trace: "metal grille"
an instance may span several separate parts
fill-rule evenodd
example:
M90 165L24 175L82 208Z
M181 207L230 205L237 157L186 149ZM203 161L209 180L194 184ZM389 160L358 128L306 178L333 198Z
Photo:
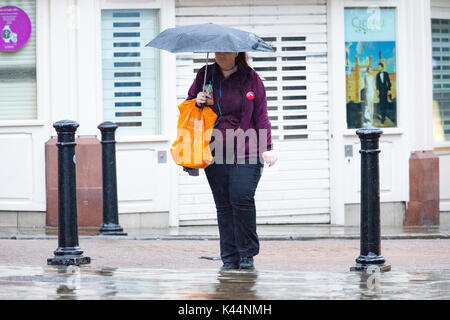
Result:
M277 168L265 168L255 196L257 207L257 223L328 223L330 210L329 185L327 61L326 1L316 0L281 0L276 2L265 0L196 1L176 0L177 25L212 22L229 26L256 33L277 50L273 53L249 52L250 63L264 81L267 95L268 112L272 127L272 137L279 156ZM213 224L216 220L214 201L202 169L198 178L193 179L183 172L179 173L179 217L181 225ZM177 97L179 102L183 101L197 71L204 65L206 54L200 53L177 53Z
M261 75L264 80L267 94L269 116L272 124L273 136L281 140L296 139L308 139L311 130L318 130L318 123L311 123L308 114L309 110L314 110L314 96L313 91L319 88L313 83L308 75L311 62L319 56L326 62L326 52L322 52L314 55L308 55L309 45L314 46L314 44L309 44L307 36L268 36L263 39L269 42L276 50L276 54L263 54L251 53L252 64L257 72ZM321 124L327 124L327 119L324 117ZM326 86L321 88L326 94ZM321 129L327 129L326 126Z

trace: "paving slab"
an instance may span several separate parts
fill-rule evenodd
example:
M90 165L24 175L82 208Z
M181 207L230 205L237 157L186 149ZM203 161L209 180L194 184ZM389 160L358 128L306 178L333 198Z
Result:
M92 261L91 265L95 267L132 267L178 269L193 268L218 268L222 265L219 259L219 240L185 240L181 241L165 240L138 240L89 238L91 239L80 239L80 246L87 256L91 257ZM349 267L353 265L359 253L360 240L330 239L320 239L312 241L301 241L297 240L287 241L260 241L260 253L255 258L255 263L258 268L274 270L287 270L308 271L312 270L335 271L347 271ZM382 254L394 270L450 269L450 239L399 239L381 241ZM51 239L41 240L35 239L27 240L0 240L0 265L7 266L42 266L46 264L46 259L53 256L53 252L57 246L57 239Z

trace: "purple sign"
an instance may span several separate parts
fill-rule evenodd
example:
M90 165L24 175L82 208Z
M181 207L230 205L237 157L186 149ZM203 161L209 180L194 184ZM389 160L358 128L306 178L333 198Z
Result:
M14 51L19 49L23 47L28 41L30 37L32 28L30 19L26 13L21 9L17 7L13 6L5 6L0 8L0 30L1 34L0 41L0 50L5 51Z

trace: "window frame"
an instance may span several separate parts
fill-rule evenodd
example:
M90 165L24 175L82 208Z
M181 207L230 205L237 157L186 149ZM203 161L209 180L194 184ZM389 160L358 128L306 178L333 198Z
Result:
M103 118L103 88L102 65L102 50L101 41L102 37L101 18L101 14L102 10L156 9L158 13L159 30L162 31L175 25L175 6L173 0L166 1L160 0L149 1L125 0L110 2L106 0L95 0L95 38L98 45L95 49L96 63L95 81L97 90L96 97L96 112L101 120ZM169 135L173 130L173 126L168 120L174 117L176 108L175 85L174 87L176 77L174 65L175 65L175 54L159 50L159 93L160 97L159 101L161 110L160 115L161 116L160 123L161 129L160 134L151 134L116 136L116 142L139 142L170 141Z
M450 20L450 3L445 1L437 0L432 0L430 6L431 4L430 17L430 25L432 19L446 19ZM432 142L434 148L450 148L450 140L446 141L436 141L433 136ZM432 57L432 42L431 45L430 50L430 54ZM432 131L434 129L434 115L433 117ZM432 106L434 100L432 100L430 105ZM431 28L430 30L430 37L431 35Z
M160 32L159 27L159 9L136 9L132 10L112 9L102 9L101 13L102 17L102 63L106 64L109 69L102 69L102 78L103 90L102 94L107 96L103 103L103 121L114 121L119 127L116 136L160 135L162 123L160 97L160 50L153 48L146 48L145 45ZM139 21L139 27L125 28L112 27L112 22L125 21ZM124 43L126 42L138 42L139 46L116 47L116 43ZM136 56L119 57L115 54L125 52L139 52ZM135 72L134 77L118 77L115 73L125 73ZM139 33L130 38L126 37L117 38L115 34L123 34ZM138 17L119 17L125 13L137 13ZM130 65L126 67L119 67L126 64Z
M403 112L401 107L403 103L403 92L401 87L403 67L398 58L403 50L404 44L400 36L400 26L399 22L401 18L400 13L401 8L397 0L386 0L381 3L370 0L344 0L342 4L342 20L343 22L345 9L360 8L379 8L379 7L395 9L395 19L396 31L395 36L396 48L395 46L396 54L396 97L397 101L396 105L397 109L397 126L393 127L381 128L384 136L389 135L401 135L405 134L405 124L407 121L405 112ZM346 122L347 116L347 109L345 106L344 111L345 121L342 125L343 130L342 131L344 137L357 136L356 132L358 128L349 129ZM345 43L345 30L342 28L343 39ZM343 87L346 92L345 77L343 80ZM345 69L345 61L343 61L341 66ZM342 95L346 99L346 94ZM345 47L344 43L341 47ZM346 105L344 100L343 104Z
M36 50L35 54L36 56L36 119L25 119L17 120L13 119L5 120L0 120L0 127L42 127L47 125L49 117L49 112L48 108L50 101L50 86L48 85L50 76L50 68L49 70L50 61L48 52L50 28L48 16L49 8L49 0L36 0L36 15L35 20Z

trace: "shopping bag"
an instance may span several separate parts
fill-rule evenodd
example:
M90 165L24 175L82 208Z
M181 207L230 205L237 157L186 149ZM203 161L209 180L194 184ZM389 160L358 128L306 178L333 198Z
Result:
M178 165L191 168L206 168L212 161L212 154L209 145L211 139L213 127L217 118L217 116L211 108L207 106L201 108L195 107L196 99L183 101L178 107L180 114L177 126L177 137L170 149L174 162Z

